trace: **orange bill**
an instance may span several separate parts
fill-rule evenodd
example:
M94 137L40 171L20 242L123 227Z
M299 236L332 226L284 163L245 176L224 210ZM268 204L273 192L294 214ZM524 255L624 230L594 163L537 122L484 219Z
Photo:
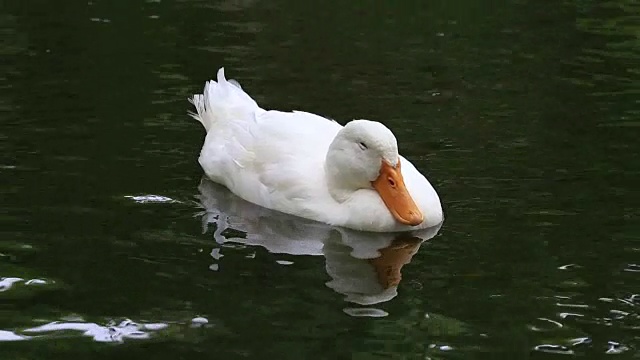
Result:
M406 188L401 172L399 160L396 168L383 159L378 178L372 182L372 185L378 193L389 210L396 220L403 224L414 226L421 224L425 218L417 206Z

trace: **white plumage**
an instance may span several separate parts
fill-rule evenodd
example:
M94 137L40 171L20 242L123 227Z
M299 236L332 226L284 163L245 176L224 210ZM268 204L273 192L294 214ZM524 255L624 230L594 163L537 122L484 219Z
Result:
M366 120L354 120L343 127L336 122L314 114L299 111L285 112L263 109L233 80L226 81L223 67L218 72L216 81L207 82L203 92L190 99L196 111L190 114L204 125L207 133L198 161L208 177L244 199L261 206L313 220L358 230L382 232L392 232L426 228L440 224L443 218L439 197L427 179L408 161L398 154L396 140L390 130L380 123ZM407 191L419 211L405 210L406 199L396 207L396 216L392 212L396 187L402 187L392 179L403 181ZM381 165L388 164L387 168L402 174L400 178L378 178L383 172ZM380 191L373 187L374 181L383 186L394 188L384 202ZM395 166L399 160L401 168Z

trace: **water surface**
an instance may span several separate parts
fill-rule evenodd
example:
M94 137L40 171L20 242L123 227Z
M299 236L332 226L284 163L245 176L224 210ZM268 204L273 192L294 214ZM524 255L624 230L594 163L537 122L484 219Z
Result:
M636 357L640 340L640 226L638 215L640 96L639 4L633 1L406 1L382 5L371 2L211 1L45 2L4 1L0 18L0 201L0 346L5 357L21 359L132 356L165 359L217 358L356 359L389 358L550 358L561 355L599 358L609 353ZM186 115L189 95L198 92L221 65L265 108L308 110L344 122L356 117L382 121L395 132L401 152L429 177L443 200L446 220L440 229L413 236L378 236L340 231L253 207L203 179L197 160L205 130Z

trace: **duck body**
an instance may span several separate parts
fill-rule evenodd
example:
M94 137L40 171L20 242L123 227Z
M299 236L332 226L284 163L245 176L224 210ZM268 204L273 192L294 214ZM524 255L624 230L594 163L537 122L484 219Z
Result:
M395 232L417 230L439 225L444 219L438 195L427 179L407 160L398 154L395 137L383 124L366 120L354 120L343 127L336 122L314 114L299 111L287 112L262 109L234 80L226 81L223 67L218 72L216 81L208 81L202 94L195 95L191 100L197 110L190 114L204 125L207 133L198 161L209 179L223 185L243 199L266 208L333 225L357 230L379 232Z

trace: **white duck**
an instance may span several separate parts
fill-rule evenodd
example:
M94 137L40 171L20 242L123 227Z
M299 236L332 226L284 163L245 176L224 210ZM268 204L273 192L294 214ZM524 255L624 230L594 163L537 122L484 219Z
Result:
M235 80L226 80L223 67L217 72L217 82L212 80L206 83L203 94L194 95L190 100L197 111L189 114L204 125L207 133L198 161L210 179L227 187L231 192L252 203L275 210L332 225L365 231L382 232L410 231L439 225L443 220L443 213L438 195L426 178L407 160L399 155L395 135L381 123L365 120L354 120L342 126L336 122L314 114L299 111L285 112L261 109Z

